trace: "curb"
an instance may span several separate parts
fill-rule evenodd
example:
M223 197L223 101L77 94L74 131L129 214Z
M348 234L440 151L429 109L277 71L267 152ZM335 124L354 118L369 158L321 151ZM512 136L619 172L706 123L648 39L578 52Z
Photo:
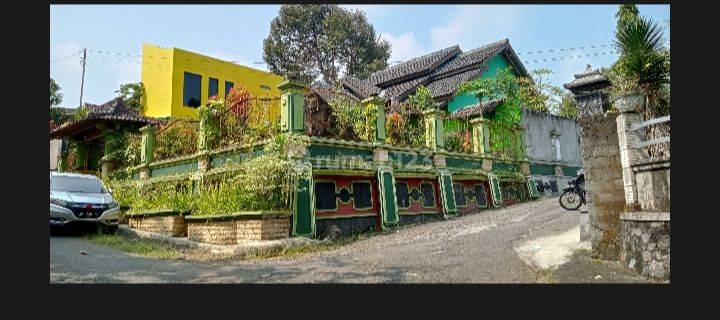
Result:
M300 237L290 238L275 240L254 241L235 245L219 245L195 242L184 238L173 237L145 231L136 230L124 225L120 225L117 233L137 237L155 240L168 243L179 247L206 250L211 253L220 255L243 256L254 252L278 248L284 249L298 246L321 243L324 241Z

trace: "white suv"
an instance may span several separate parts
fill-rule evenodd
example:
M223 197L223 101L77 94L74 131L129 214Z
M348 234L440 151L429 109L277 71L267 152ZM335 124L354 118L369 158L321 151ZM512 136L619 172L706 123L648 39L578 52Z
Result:
M93 175L70 173L50 172L50 226L64 226L74 223L93 223L99 225L104 232L114 233L117 229L119 224L119 207L112 197L111 193L105 187L100 179Z

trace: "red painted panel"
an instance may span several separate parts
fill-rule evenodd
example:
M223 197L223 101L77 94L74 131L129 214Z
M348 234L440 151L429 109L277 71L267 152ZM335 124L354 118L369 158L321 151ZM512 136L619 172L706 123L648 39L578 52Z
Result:
M411 199L409 208L402 208L398 205L399 213L410 213L427 212L431 211L440 213L442 210L442 204L437 179L429 178L396 178L396 183L408 183L408 192L411 192L414 187L419 191L421 191L421 183L428 183L432 184L433 188L433 192L435 199L435 206L432 208L427 208L422 206L422 198L416 202Z
M360 215L374 215L379 217L380 208L379 197L379 191L376 177L349 176L327 175L315 175L314 177L315 183L322 182L334 182L337 194L343 189L346 189L352 192L352 183L357 181L370 182L372 195L372 208L359 210L354 208L354 199L352 198L346 203L342 203L339 197L336 200L337 210L318 211L316 207L316 217L339 217L346 216L348 217Z
M474 213L489 207L491 206L492 200L489 183L487 181L479 180L456 180L453 184L461 183L466 190L473 190L474 186L478 184L483 185L485 192L486 207L477 207L475 200L468 197L466 197L466 206L463 207L462 208L458 202L458 213L463 214Z

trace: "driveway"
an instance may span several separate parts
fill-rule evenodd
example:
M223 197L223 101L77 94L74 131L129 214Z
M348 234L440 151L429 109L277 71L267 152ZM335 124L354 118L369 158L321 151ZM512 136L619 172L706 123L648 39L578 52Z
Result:
M281 283L473 283L535 283L540 275L519 257L516 248L532 239L565 233L579 226L578 212L566 212L559 207L556 197L517 205L498 210L490 210L457 218L403 228L367 239L333 250L288 258L284 257L253 261L229 260L208 262L179 260L156 260L114 250L74 237L50 237L50 281L54 283L75 282L105 283L109 282L152 283L240 282Z

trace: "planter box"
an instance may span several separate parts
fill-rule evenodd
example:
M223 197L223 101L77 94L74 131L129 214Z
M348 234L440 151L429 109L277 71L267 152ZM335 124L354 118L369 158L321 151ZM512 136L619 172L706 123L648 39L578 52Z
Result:
M128 225L132 228L144 231L156 233L176 237L185 236L187 233L187 226L183 215L178 211L170 211L160 211L125 214L128 220Z
M290 237L290 225L291 211L260 211L258 212L242 212L230 214L217 215L187 216L186 221L188 225L188 239L194 241L215 244L232 245L250 241L271 240Z

